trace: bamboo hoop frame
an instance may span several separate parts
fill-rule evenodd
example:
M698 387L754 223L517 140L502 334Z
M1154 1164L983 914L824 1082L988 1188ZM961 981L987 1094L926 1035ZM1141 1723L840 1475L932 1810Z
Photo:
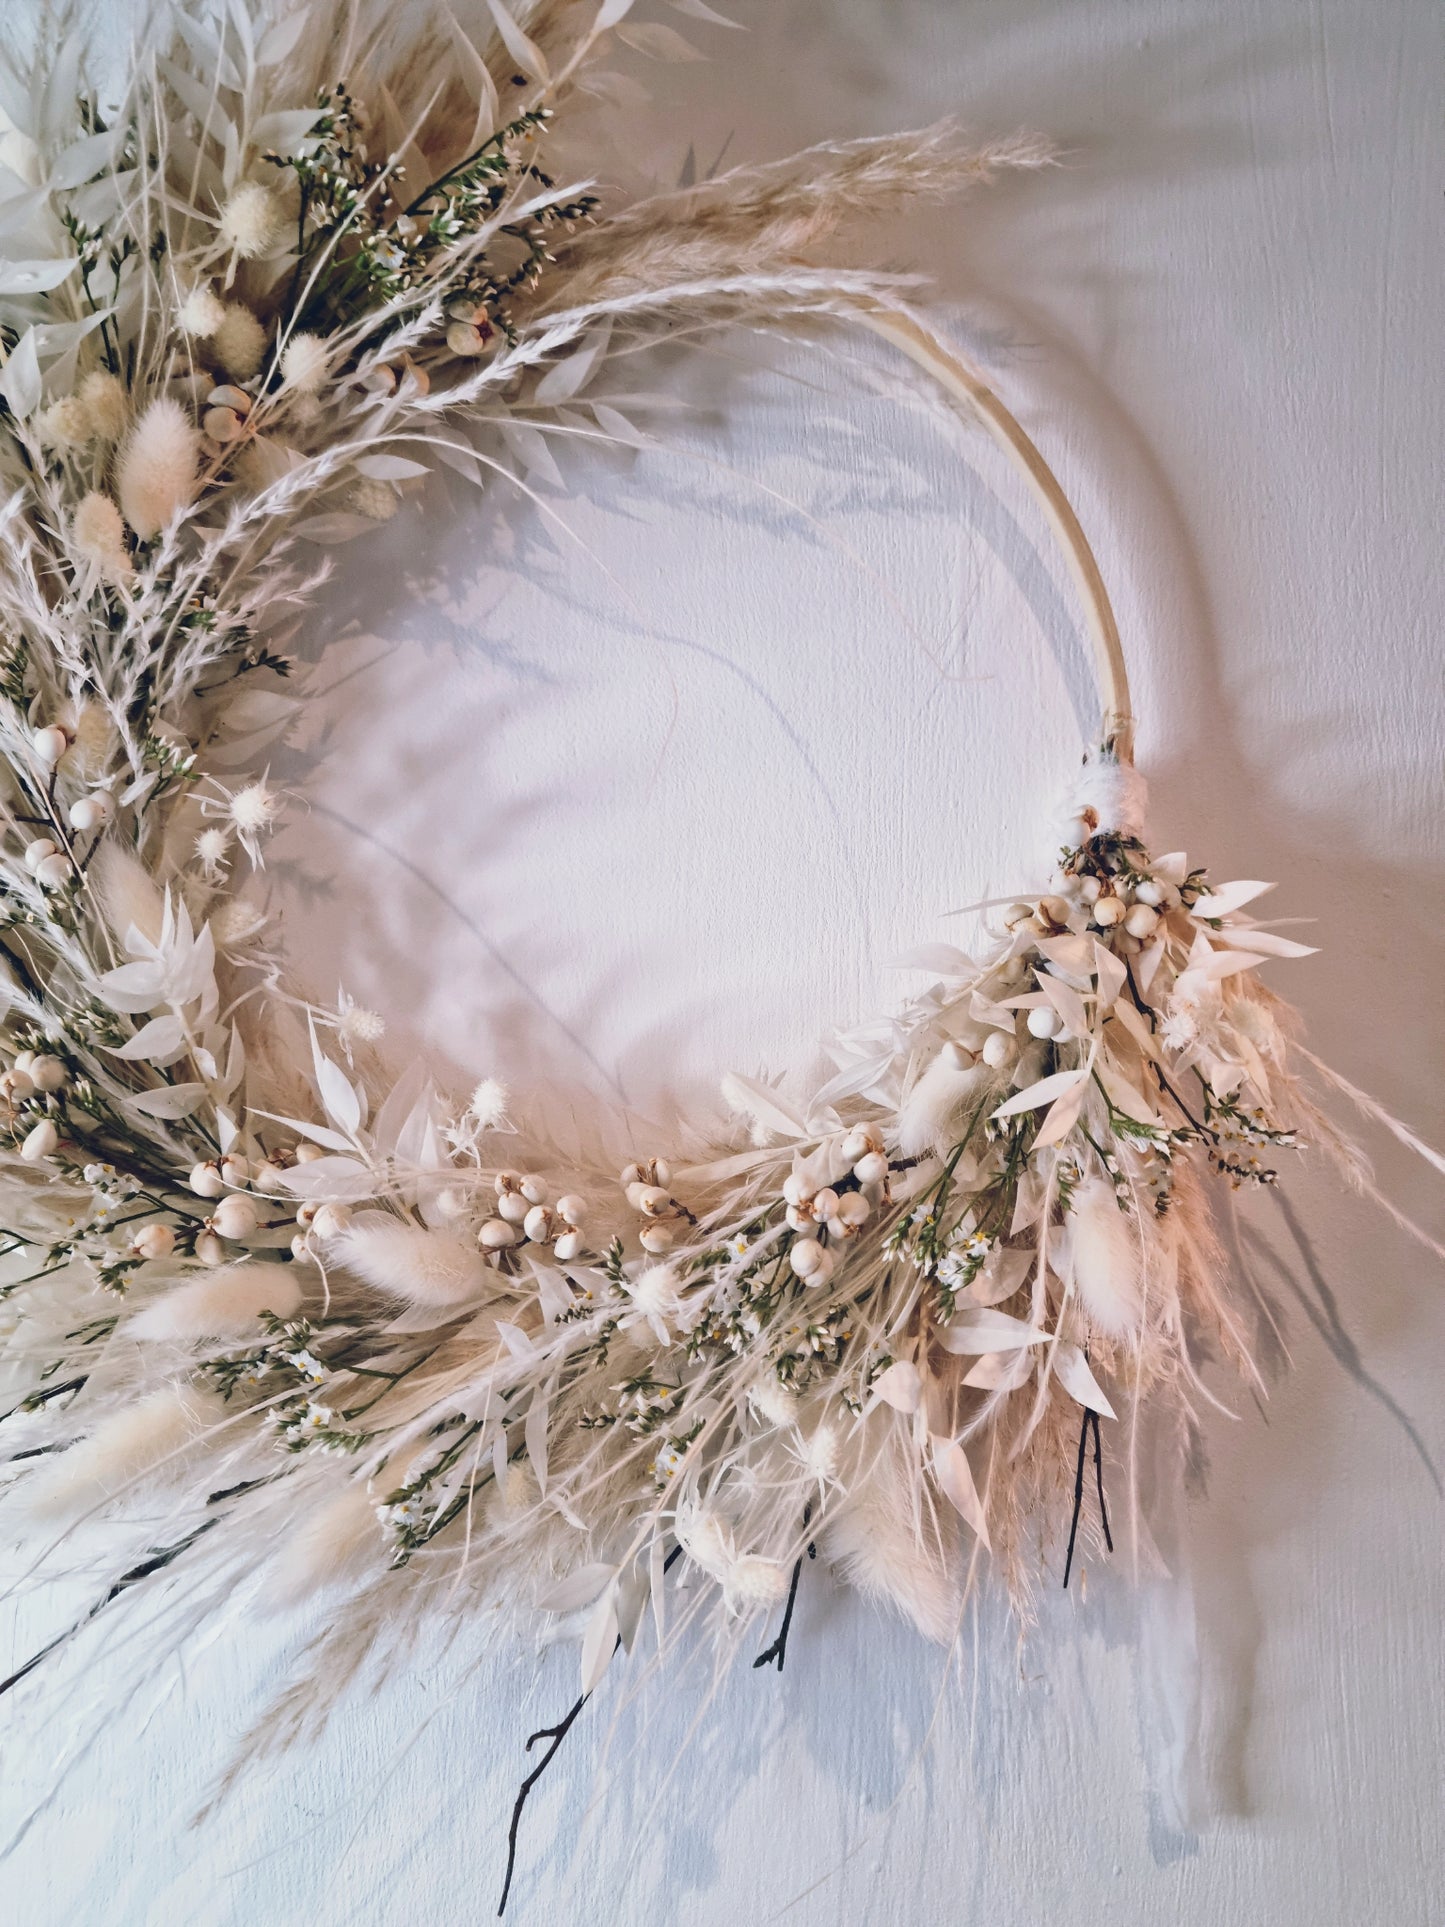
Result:
M853 311L859 323L900 350L940 386L959 414L981 425L1008 456L1039 503L1068 566L1085 615L1093 651L1096 681L1103 703L1102 741L1121 762L1132 764L1135 726L1125 660L1114 612L1096 559L1065 491L1032 439L977 372L911 316L895 309L859 304Z

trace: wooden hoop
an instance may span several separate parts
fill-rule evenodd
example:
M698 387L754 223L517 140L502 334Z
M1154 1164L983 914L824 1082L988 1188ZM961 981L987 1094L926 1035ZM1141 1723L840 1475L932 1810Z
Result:
M1103 742L1121 762L1132 763L1135 721L1132 712L1126 666L1115 617L1097 561L1064 490L1030 437L981 377L941 341L910 316L898 310L859 303L854 311L857 321L902 351L938 383L962 416L982 424L1027 482L1043 509L1066 560L1081 601L1093 647L1096 677L1103 702Z

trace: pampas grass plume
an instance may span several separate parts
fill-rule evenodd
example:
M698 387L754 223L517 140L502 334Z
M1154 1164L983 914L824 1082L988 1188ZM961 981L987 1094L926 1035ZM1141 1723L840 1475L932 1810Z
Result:
M449 1231L421 1229L371 1214L355 1223L334 1246L340 1262L378 1289L421 1306L439 1309L461 1308L476 1301L484 1294L490 1274L480 1251L460 1236Z
M126 1325L127 1336L149 1341L183 1341L240 1334L252 1327L264 1310L284 1319L294 1316L303 1301L296 1266L260 1260L250 1260L222 1267L184 1281L147 1305Z
M151 401L132 429L122 449L118 473L118 492L124 517L141 540L153 539L194 499L197 483L198 430L178 402L168 396Z
M272 1563L267 1598L277 1611L295 1605L328 1586L361 1579L379 1560L383 1542L373 1499L364 1479L352 1478L342 1491L296 1519L291 1535Z
M1142 1316L1139 1235L1133 1220L1119 1207L1112 1184L1099 1176L1085 1180L1074 1193L1069 1212L1074 1286L1090 1323L1109 1337L1124 1338L1137 1332Z
M50 1462L28 1482L25 1494L29 1510L36 1516L57 1517L84 1511L103 1499L116 1496L150 1470L179 1470L186 1448L227 1414L221 1399L189 1382L175 1381L102 1419L92 1432Z

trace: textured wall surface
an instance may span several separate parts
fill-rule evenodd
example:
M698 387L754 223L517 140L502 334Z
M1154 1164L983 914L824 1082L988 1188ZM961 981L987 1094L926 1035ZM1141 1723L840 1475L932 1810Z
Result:
M716 1077L804 1060L827 1024L888 1007L900 950L951 930L944 912L1040 872L1049 804L1077 754L1092 702L1075 613L1036 516L987 447L943 422L871 347L828 360L734 338L639 366L627 388L685 404L652 454L564 447L544 516L498 486L479 502L433 494L345 564L304 639L323 701L275 769L308 803L271 873L297 955L462 1077L581 1078L659 1113ZM936 302L1057 465L1100 552L1133 667L1158 848L1186 846L1218 876L1278 877L1277 915L1315 918L1321 956L1268 970L1334 1064L1439 1139L1444 708L1440 552L1445 14L1434 0L885 0L737 0L749 33L695 28L711 63L635 70L655 95L625 129L630 172L675 177L691 142L703 164L957 114L984 130L1037 127L1066 149L1067 167L901 223L871 245L934 278ZM518 1923L1077 1923L1439 1926L1442 1895L1445 1277L1439 1264L1310 1168L1241 1214L1236 1250L1279 1320L1267 1402L1221 1382L1188 1502L1202 1716L1196 1827L1167 1809L1133 1609L1102 1572L1082 1596L1047 1599L1025 1645L990 1605L952 1664L807 1573L785 1676L742 1674L714 1694L702 1665L614 1718L604 1693L529 1809L513 1909ZM492 1915L522 1738L571 1700L573 1655L420 1654L413 1675L345 1708L325 1740L255 1777L204 1830L186 1826L236 1732L280 1684L305 1625L247 1617L201 1648L68 1775L0 1869L0 1919L42 1926L458 1927ZM46 1741L6 1749L0 1803L8 1833L46 1796L56 1762ZM1385 1140L1373 1146L1384 1186L1442 1236L1439 1189ZM47 1611L28 1594L0 1609L0 1643L25 1651ZM1182 1566L1169 1674L1191 1638Z

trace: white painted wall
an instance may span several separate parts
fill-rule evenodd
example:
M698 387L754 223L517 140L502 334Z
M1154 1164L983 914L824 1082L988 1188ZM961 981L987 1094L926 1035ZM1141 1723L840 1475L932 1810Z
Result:
M833 365L733 342L698 359L657 360L647 383L691 404L663 451L634 463L569 451L564 516L606 569L502 501L409 512L328 598L310 630L332 696L283 771L312 804L275 870L298 956L389 1013L395 1036L473 1073L585 1078L659 1109L718 1070L793 1062L827 1023L887 1006L890 959L955 905L1036 873L1047 803L1075 757L1090 698L1074 613L1032 511L987 449ZM1217 874L1279 877L1278 914L1318 917L1321 957L1273 970L1331 1061L1439 1138L1442 745L1440 509L1444 13L1431 0L1172 1L748 0L748 35L699 31L713 62L650 72L659 100L629 136L634 162L667 178L688 148L742 158L956 112L983 129L1042 128L1068 150L1067 168L898 225L873 250L923 268L1071 489L1114 591L1135 677L1160 848L1184 843ZM1215 1417L1189 1507L1203 1692L1202 1825L1181 1831L1152 1792L1130 1609L1099 1574L1088 1599L1051 1600L1023 1653L994 1609L958 1670L808 1574L786 1675L731 1680L677 1759L708 1682L689 1676L618 1724L601 1801L588 1809L609 1712L594 1708L529 1810L513 1913L519 1923L1077 1923L1439 1926L1442 1898L1441 1402L1442 1268L1314 1171L1246 1219L1243 1252L1276 1306L1293 1363L1262 1410L1235 1392L1236 1424ZM297 1627L241 1625L194 1658L163 1705L80 1763L0 1872L0 1918L42 1927L172 1927L172 1923L456 1927L491 1916L523 1734L571 1699L571 1654L468 1673L471 1651L431 1657L192 1832L183 1824L238 1728L280 1682ZM7 1748L0 1805L14 1825L48 1779L49 1747ZM1439 1193L1386 1142L1375 1148L1389 1192L1441 1233ZM0 1618L18 1653L45 1616L28 1598ZM525 582L486 565L509 540Z

